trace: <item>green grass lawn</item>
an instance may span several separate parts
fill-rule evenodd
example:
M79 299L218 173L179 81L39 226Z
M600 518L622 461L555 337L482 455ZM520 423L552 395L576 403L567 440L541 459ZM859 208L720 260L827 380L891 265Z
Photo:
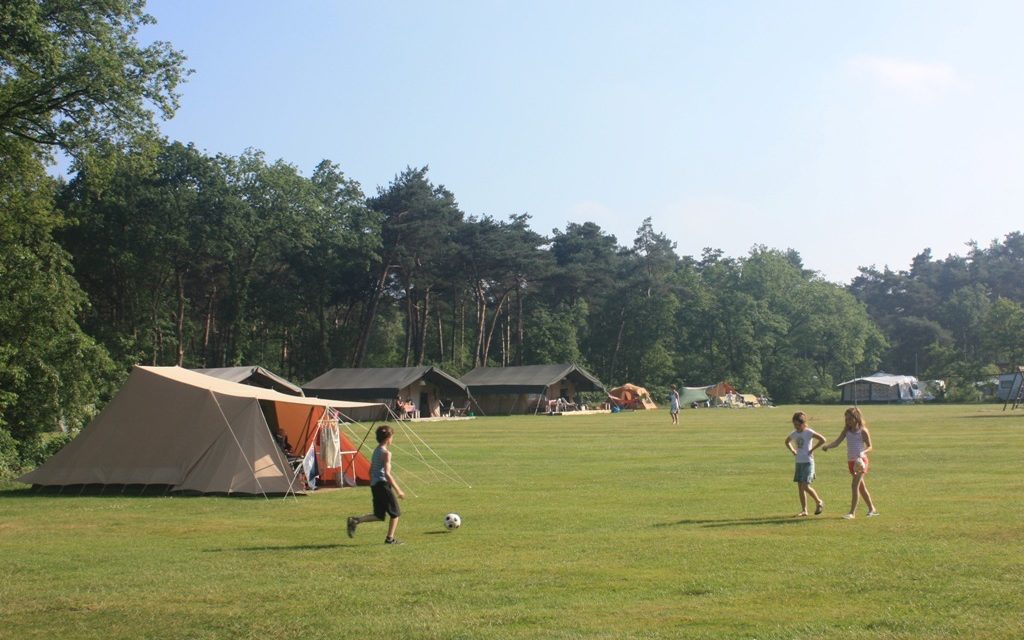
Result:
M1024 411L1002 413L997 406L866 406L875 447L868 483L882 516L843 521L850 495L844 449L817 454L817 488L827 504L823 516L799 519L792 456L782 447L794 408L683 411L681 427L672 427L666 411L578 417L518 417L417 425L416 431L473 486L437 477L418 462L408 441L399 437L395 458L408 495L398 535L407 544L385 547L383 523L362 524L354 540L344 536L345 516L370 510L367 488L327 491L298 499L89 496L41 496L15 487L0 494L0 638L475 638L1021 638L1024 629ZM813 428L832 439L839 434L844 407L806 407ZM446 533L442 517L451 510L462 514L462 529Z

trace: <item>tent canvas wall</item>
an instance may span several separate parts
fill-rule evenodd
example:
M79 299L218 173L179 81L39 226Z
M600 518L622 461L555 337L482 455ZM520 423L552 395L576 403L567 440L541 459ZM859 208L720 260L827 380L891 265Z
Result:
M207 493L282 494L292 489L293 471L272 436L268 416L301 447L303 433L308 440L315 437L313 423L320 420L327 407L342 411L376 405L298 397L227 381L177 367L136 367L115 397L78 436L37 469L19 478L21 482L41 486L98 485L163 485L174 491Z
M416 406L420 417L435 417L441 415L441 400L446 399L463 405L468 396L468 392L464 384L436 367L421 366L417 367L376 368L336 368L325 373L304 385L303 389L307 396L343 400L369 401L390 405L396 397L411 400Z
M574 364L555 364L512 367L477 367L462 377L462 381L473 395L474 402L484 414L495 415L518 413L534 413L545 409L544 402L562 397L572 400L580 391L605 391L604 385L594 376Z
M303 396L302 389L284 378L260 366L242 366L240 367L207 368L192 370L203 374L238 383L274 390L289 395Z
M918 380L915 376L894 375L880 372L872 375L847 381L837 385L842 391L842 401L848 403L873 402L911 402L920 398L921 393L918 387Z

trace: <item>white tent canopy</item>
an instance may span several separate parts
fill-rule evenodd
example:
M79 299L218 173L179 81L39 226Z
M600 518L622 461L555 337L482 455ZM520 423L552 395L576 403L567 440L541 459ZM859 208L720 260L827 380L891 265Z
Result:
M920 398L921 394L916 376L896 375L879 372L872 375L853 379L836 385L842 389L842 397L845 402L863 401L890 402L911 402Z

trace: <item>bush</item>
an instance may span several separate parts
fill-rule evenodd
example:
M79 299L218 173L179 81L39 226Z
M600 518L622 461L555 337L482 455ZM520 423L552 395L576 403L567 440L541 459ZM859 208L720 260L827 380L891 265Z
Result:
M35 467L43 463L72 440L76 433L47 433L27 441L22 442L20 448L20 461L22 467Z
M0 429L0 478L9 478L15 476L20 469L19 456L17 443L10 433L3 429Z

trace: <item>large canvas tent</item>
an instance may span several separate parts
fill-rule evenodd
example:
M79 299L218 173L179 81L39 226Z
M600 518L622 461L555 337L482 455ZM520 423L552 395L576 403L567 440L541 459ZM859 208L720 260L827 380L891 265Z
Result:
M417 408L418 417L441 416L441 400L464 402L470 396L465 384L433 366L374 368L337 368L329 371L302 386L307 396L340 400L370 401L390 404L396 397L411 400Z
M289 395L302 396L303 392L301 388L282 377L260 366L241 366L237 367L211 368L195 369L192 370L207 375L230 381L273 390Z
M869 376L853 379L836 385L842 390L842 401L847 403L864 402L912 402L921 398L917 377L879 372Z
M475 403L484 414L535 413L543 408L545 400L554 400L559 398L574 399L578 392L591 391L605 391L605 386L595 377L575 364L553 364L510 367L477 367L462 377L462 381L472 394Z
M177 367L136 367L115 397L78 436L40 467L18 479L22 482L45 487L77 485L161 485L173 491L206 493L285 494L294 489L295 471L272 434L272 429L289 442L294 454L326 460L325 466L353 481L366 478L368 463L337 430L337 423L327 419L331 413L380 405L299 397L216 378Z

